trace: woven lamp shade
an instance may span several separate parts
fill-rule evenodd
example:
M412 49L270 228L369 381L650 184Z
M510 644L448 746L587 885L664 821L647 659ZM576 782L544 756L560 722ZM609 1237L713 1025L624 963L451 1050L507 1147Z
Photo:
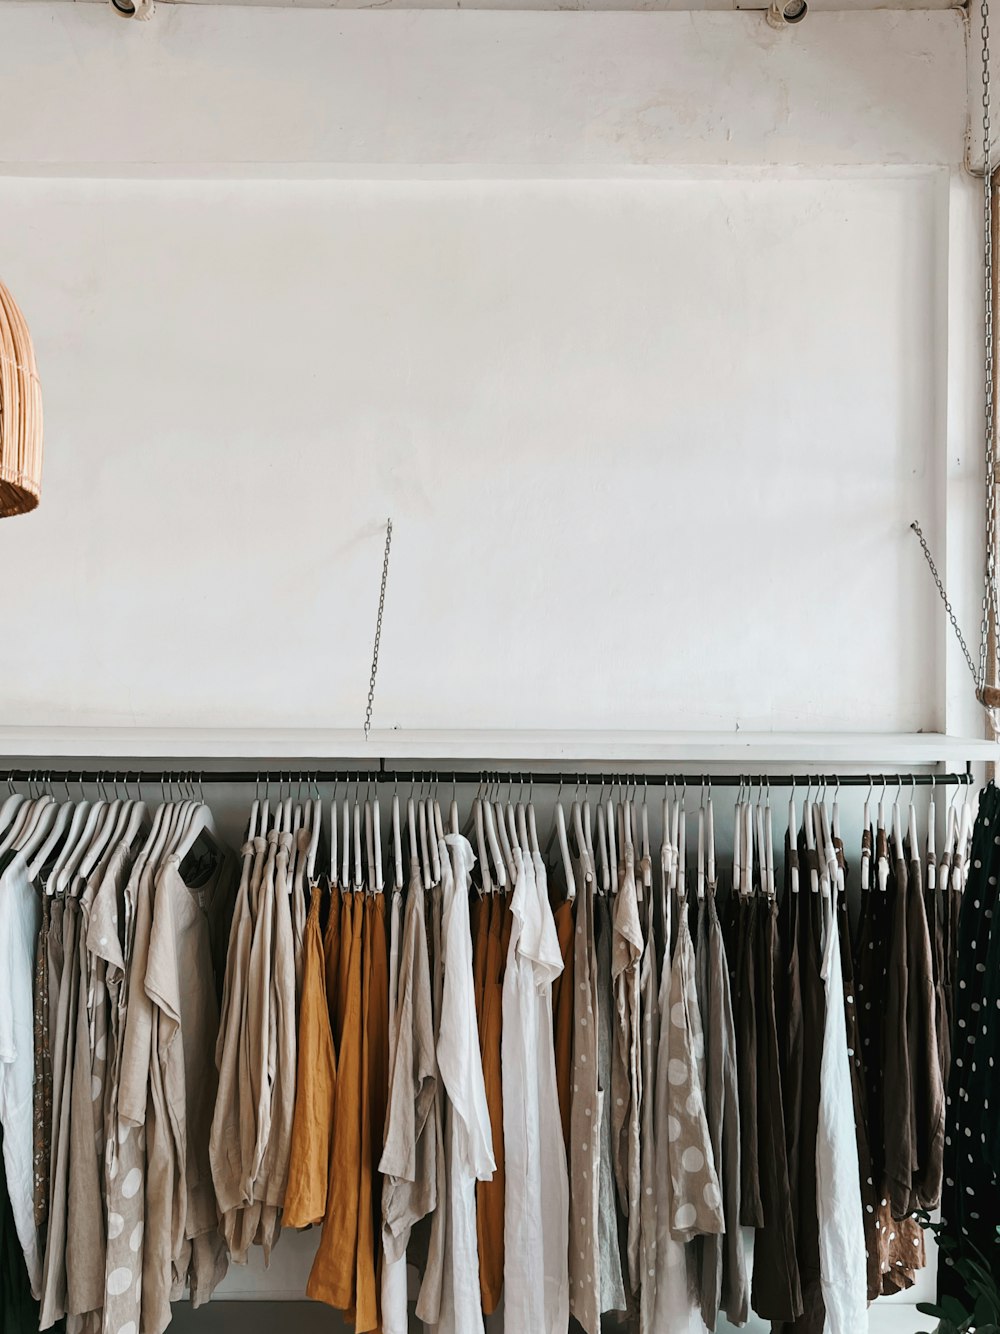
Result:
M42 401L33 348L25 320L7 288L0 281L0 518L28 512L39 504L42 461Z

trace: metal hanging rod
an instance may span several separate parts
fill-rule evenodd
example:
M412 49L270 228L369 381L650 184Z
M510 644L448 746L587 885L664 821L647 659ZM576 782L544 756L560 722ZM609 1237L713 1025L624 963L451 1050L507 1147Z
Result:
M704 781L715 787L736 787L747 784L790 788L825 779L842 787L895 785L940 786L971 785L974 781L970 765L965 771L936 774L903 772L870 772L839 775L829 769L790 774L771 774L748 771L715 775L699 771L682 773L644 772L632 770L559 772L515 769L502 770L443 767L416 770L389 768L383 759L377 767L235 770L168 769L144 772L117 768L52 770L46 767L0 771L0 783L75 784L125 783L155 785L196 781L200 784L275 784L392 782L397 783L492 783L571 787L602 784L671 785L696 785Z

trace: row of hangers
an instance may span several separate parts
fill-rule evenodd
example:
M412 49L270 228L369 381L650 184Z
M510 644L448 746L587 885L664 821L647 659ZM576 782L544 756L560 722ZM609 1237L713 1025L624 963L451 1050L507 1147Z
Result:
M144 839L138 855L156 865L169 854L182 860L202 837L221 850L226 846L217 831L210 807L194 793L193 787L178 801L163 800L151 818L140 790L132 798L126 781L120 793L117 777L109 792L102 775L97 782L99 796L91 802L85 795L73 800L66 785L66 799L59 803L50 792L34 793L35 782L29 782L29 795L11 791L0 807L0 857L11 851L23 856L31 883L43 876L44 891L49 897L74 894L109 850L122 842L131 847L141 835Z
M126 779L122 794L115 776L110 794L101 775L98 779L99 798L89 802L85 795L58 803L50 792L21 794L13 790L0 807L0 853L18 850L28 863L31 880L44 871L46 893L65 895L98 864L105 851L123 838L129 846L144 833L141 855L157 861L171 854L183 859L201 836L223 848L210 809L191 778L175 780L180 799L172 801L174 781L161 778L162 803L151 820L140 789L131 797ZM304 857L307 880L314 881L322 841L327 846L330 885L383 892L384 885L381 813L377 787L369 777L363 799L360 773L352 801L350 781L342 801L330 801L328 833L324 840L324 806L314 779L311 799L293 798L290 775L287 794L271 800L269 780L257 785L249 822L249 837L286 832L293 836L294 858ZM578 873L593 879L601 893L616 893L620 860L638 860L638 896L652 887L647 779L604 780L592 805L588 779L581 775L567 811L560 782L545 859L557 845L569 899L576 897ZM483 895L502 891L515 882L519 858L541 854L531 783L512 775L494 774L480 782L463 833L475 839ZM762 893L773 897L776 888L770 782L740 780L734 824L734 885L741 894L753 891L755 856ZM839 780L816 779L817 801L811 801L813 781L809 778L802 809L806 846L819 854L809 873L813 891L842 876L835 851L840 837ZM441 880L438 843L446 834L436 780L424 779L406 801L405 827L410 857L419 864L425 888ZM682 780L663 792L661 862L665 886L685 895L687 788ZM717 881L711 780L704 778L698 812L696 888L699 899ZM943 862L968 846L974 817L971 790L959 787L946 810ZM902 778L887 815L887 781L883 779L874 822L898 857L903 849ZM396 784L392 795L390 852L394 887L403 888L403 814ZM928 808L926 849L929 885L936 884L934 784ZM793 781L788 804L788 836L794 847L798 836L797 795ZM909 846L917 847L917 816L913 783L906 822ZM457 775L453 775L447 831L458 835ZM873 851L864 845L861 861L861 887L869 887ZM871 828L875 781L870 778L863 827ZM879 886L885 889L890 869L884 855L876 865ZM792 889L798 891L799 867L791 866ZM827 789L835 783L831 810L827 805Z

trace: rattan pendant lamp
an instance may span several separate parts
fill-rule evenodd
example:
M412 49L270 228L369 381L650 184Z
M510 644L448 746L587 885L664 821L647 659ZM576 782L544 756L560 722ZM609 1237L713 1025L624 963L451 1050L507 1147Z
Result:
M42 401L33 348L26 322L8 289L0 281L0 518L30 512L39 504L42 460Z

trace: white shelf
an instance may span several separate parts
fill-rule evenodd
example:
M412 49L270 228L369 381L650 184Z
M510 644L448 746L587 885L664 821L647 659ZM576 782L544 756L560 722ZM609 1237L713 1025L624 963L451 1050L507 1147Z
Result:
M773 764L873 767L895 765L903 767L1000 759L1000 746L984 739L947 736L939 733L717 732L542 730L373 730L366 745L361 729L288 729L97 727L7 727L0 727L0 758L10 762L69 761L74 760L139 761L168 760L198 762L242 760L305 765L315 762L466 762L506 764L721 765L749 766Z

